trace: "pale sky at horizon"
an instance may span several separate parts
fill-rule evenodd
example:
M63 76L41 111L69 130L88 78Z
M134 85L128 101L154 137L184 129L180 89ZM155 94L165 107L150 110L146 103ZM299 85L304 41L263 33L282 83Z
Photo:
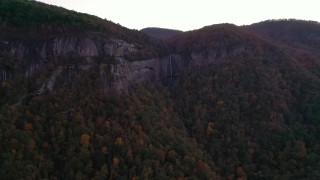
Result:
M92 0L88 1L82 0L37 0L45 3L60 6L68 9L90 14L109 20L131 29L141 29L147 27L157 27L175 29L186 31L201 28L208 25L223 23L230 23L238 25L246 25L270 19L287 19L291 18L316 21L320 22L320 12L318 4L316 0L306 0L302 1L298 0L270 0L266 1L252 0L178 0L162 0L160 1L150 0Z

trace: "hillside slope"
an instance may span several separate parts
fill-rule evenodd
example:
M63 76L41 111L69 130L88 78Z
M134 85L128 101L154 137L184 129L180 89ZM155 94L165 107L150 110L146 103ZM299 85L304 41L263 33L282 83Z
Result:
M209 26L199 30L184 33L173 40L176 45L176 51L189 58L190 63L202 62L198 69L190 69L182 74L173 89L173 96L176 103L176 108L191 136L196 138L198 143L202 145L217 167L218 171L224 177L256 179L263 179L278 178L282 179L303 178L311 179L319 177L317 163L312 159L318 159L319 146L317 142L319 135L318 131L320 118L319 104L320 82L319 74L320 70L320 56L312 50L312 45L306 42L307 48L298 49L296 45L289 43L285 45L277 40L270 41L270 37L252 33L241 27L226 24Z
M279 39L254 27L240 27L229 24L214 25L183 33L165 42L148 37L141 32L133 31L99 18L40 3L17 0L0 2L1 27L0 44L0 105L0 177L7 179L207 179L320 179L320 145L319 141L320 115L320 58L315 39L298 41L295 34L288 35L290 41ZM306 29L297 34L306 38L310 32ZM300 26L313 27L314 23L304 22ZM20 24L19 16L26 19L25 24ZM279 20L279 24L287 24Z
M245 28L249 30L270 38L276 41L282 42L286 44L300 49L307 48L308 50L312 50L317 51L320 47L320 22L309 21L297 20L291 19L293 20L271 20L253 24L246 27Z
M139 56L136 59L140 58L145 59L159 55L155 53L163 52L160 55L164 55L166 53L165 48L163 43L151 38L140 32L126 28L109 21L90 15L64 9L59 7L47 5L40 2L20 0L4 0L0 2L0 18L1 32L0 37L2 42L11 41L13 40L23 42L30 40L33 42L37 40L42 42L61 37L76 37L74 38L85 37L92 38L93 41L100 41L104 42L109 40L121 40L128 44L134 44L139 51L135 53ZM73 41L68 39L64 41Z

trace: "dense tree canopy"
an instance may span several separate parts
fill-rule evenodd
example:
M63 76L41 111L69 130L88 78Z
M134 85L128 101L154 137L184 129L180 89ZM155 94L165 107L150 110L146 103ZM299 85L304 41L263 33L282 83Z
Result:
M301 21L284 21L281 28L286 35L284 39L265 33L271 31L269 27L282 22L268 22L250 27L239 27L228 24L209 26L200 30L183 33L169 41L172 45L171 51L182 56L187 61L192 61L192 54L201 53L209 57L213 49L217 54L218 60L212 63L183 69L177 78L158 82L131 85L127 91L114 93L103 90L99 76L99 68L110 70L115 57L97 57L87 70L69 70L59 76L51 92L36 93L40 86L57 68L69 64L87 63L87 59L75 56L64 58L58 57L47 64L48 68L31 76L25 76L28 67L26 61L1 52L0 61L0 177L7 179L250 179L320 179L320 53L315 51L318 46L316 38L307 42L294 34L296 25L286 26L288 22L295 24ZM0 6L1 38L23 38L35 39L69 32L79 26L79 32L97 32L154 47L154 41L135 31L131 31L99 18L39 3L19 0L2 0ZM301 37L311 35L315 37L318 24L305 22L312 30L303 29ZM113 81L111 72L106 79Z

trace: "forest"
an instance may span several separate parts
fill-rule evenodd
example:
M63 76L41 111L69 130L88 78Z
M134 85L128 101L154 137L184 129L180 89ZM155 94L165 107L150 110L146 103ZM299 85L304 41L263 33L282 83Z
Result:
M114 57L95 58L90 69L83 71L77 71L59 76L53 91L37 94L37 86L56 69L65 64L85 62L82 57L54 57L47 72L40 72L32 76L25 76L29 64L26 60L13 56L0 45L0 159L0 179L243 179L320 179L320 54L317 50L320 45L320 25L316 22L293 20L272 20L241 27L230 24L223 24L208 26L198 30L184 32L165 40L157 40L137 31L125 28L108 21L92 16L41 3L18 0L1 0L0 5L0 39L38 39L70 33L74 29L80 30L74 33L96 32L103 33L107 36L121 38L129 42L141 43L157 52L152 56L164 56L169 53L178 54L185 58L186 64L192 64L193 54L201 54L206 58L215 58L212 63L203 64L199 66L186 66L177 77L152 82L133 84L125 91L117 93L110 93L102 90L99 69L102 65L108 70L115 61Z

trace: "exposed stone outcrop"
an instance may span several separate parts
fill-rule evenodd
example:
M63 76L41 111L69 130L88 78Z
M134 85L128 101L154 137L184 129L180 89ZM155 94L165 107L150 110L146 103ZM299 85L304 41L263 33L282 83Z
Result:
M245 51L245 47L243 45L227 49L223 48L217 49L206 49L200 52L192 52L190 56L182 58L180 55L174 54L161 58L156 57L151 59L134 61L132 62L125 58L140 51L138 46L115 38L107 38L98 34L88 34L85 36L67 35L58 37L54 37L46 40L29 41L25 40L0 40L6 43L2 43L1 50L5 50L20 59L25 59L28 63L28 68L25 74L28 77L34 75L36 71L43 69L50 60L57 57L67 57L71 55L92 60L97 57L106 56L111 56L117 59L115 63L108 65L109 68L100 67L99 73L101 81L101 87L106 91L111 91L120 92L127 89L132 83L151 82L165 80L171 77L177 76L183 68L187 67L191 68L200 66L204 64L212 64L217 61L236 56ZM52 72L48 79L45 80L39 89L38 94L48 91L52 91L57 78L60 75L67 69L75 65L77 69L87 70L91 67L90 63L95 63L92 61L88 61L88 65L83 65L79 64L60 66Z
M71 78L67 76L69 76L74 73L76 72L77 73L81 72L86 71L92 67L92 65L83 65L79 64L75 65L71 64L73 65L68 64L70 65L59 66L53 71L50 73L49 78L44 81L39 89L38 88L37 94L41 94L47 91L51 92L54 88L54 86L58 78L61 77L64 79L68 79ZM68 77L63 77L63 74L69 74L66 76Z
M63 72L63 67L61 66L59 66L56 70L51 73L51 75L48 80L45 81L37 92L39 94L41 94L47 91L48 89L48 91L52 91L53 89L53 87L56 81L58 76Z
M5 67L0 67L0 82L1 82L13 79L13 74L12 70L8 67L4 66Z
M136 45L128 43L122 40L113 38L111 39L107 39L103 36L94 35L90 35L81 37L73 35L68 36L63 36L52 38L45 40L30 41L24 40L9 40L9 42L5 48L8 51L17 58L30 60L37 61L54 57L68 56L72 54L81 57L94 57L108 55L108 56L123 57L128 56L138 51ZM0 51L4 51L4 47L3 46Z
M105 68L106 64L101 64L99 70L100 80L101 84L101 88L106 92L121 92L127 90L130 85L137 83L144 83L153 82L175 77L179 74L185 65L183 59L178 55L172 55L162 58L155 58L148 60L131 62L126 60L122 58L118 58L115 64L111 65L110 64L110 68ZM41 94L47 91L51 92L54 88L57 78L61 77L64 73L68 71L67 75L68 74L75 72L85 71L91 68L90 64L86 66L82 65L67 65L63 66L60 66L55 69L45 81L38 90L37 93Z
M104 50L105 54L107 54L111 56L120 57L124 57L137 52L138 51L135 45L127 43L127 42L117 39L110 39L112 40L108 43L104 45Z
M185 66L185 61L178 55L172 55L162 58L155 58L147 60L141 61L130 62L124 59L118 59L118 62L112 66L110 70L113 77L113 81L109 85L108 89L115 91L121 91L127 89L132 83L151 82L158 81L172 77L177 76Z
M84 57L95 57L103 54L99 49L101 42L94 42L92 38L87 37L83 37L85 38L72 36L70 37L59 37L54 39L52 45L53 43L53 55L56 56L66 56L70 54L76 54L77 56Z
M1 44L0 49L1 52L6 51L17 58L26 60L29 68L26 73L26 76L32 76L36 70L43 67L43 65L47 63L54 58L59 57L67 57L73 55L81 58L92 59L96 57L103 56L112 56L121 58L129 56L134 53L138 51L136 45L128 43L122 40L114 38L107 38L103 35L99 34L89 33L82 36L72 35L68 35L49 38L45 40L29 40L5 39L1 40Z

